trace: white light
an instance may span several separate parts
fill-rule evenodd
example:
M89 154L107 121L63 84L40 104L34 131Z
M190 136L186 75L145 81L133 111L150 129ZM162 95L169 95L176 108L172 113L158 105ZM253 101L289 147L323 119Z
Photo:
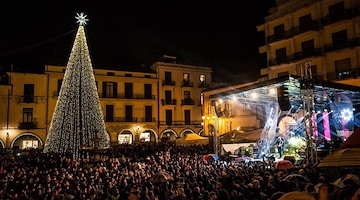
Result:
M214 119L217 117L215 115L211 117Z
M258 98L258 94L255 92L253 92L250 94L251 98L256 99Z
M78 22L80 26L83 26L87 24L87 20L88 21L90 20L86 18L88 16L83 14L85 13L76 13L75 19L76 17L77 21L77 24Z
M218 101L221 105L223 103L223 99L219 99Z
M204 124L204 122L201 122L202 127Z
M206 117L204 116L202 116L203 121Z
M10 131L8 130L6 130L6 132L8 135Z
M320 112L322 111L317 111L318 114L322 113Z
M237 97L235 95L233 96L232 97L232 101L237 101Z
M277 93L275 88L271 87L269 90L269 94L272 94L273 95Z
M344 122L347 122L351 120L353 116L353 112L349 109L343 109L341 112L341 116Z
M237 127L236 129L238 132L241 128L242 127Z

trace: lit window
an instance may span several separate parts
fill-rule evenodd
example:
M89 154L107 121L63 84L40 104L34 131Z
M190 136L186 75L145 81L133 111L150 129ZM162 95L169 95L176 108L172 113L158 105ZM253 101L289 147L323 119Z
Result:
M206 81L206 76L203 74L201 74L200 77L200 81L201 83L205 83Z
M189 82L190 79L189 74L190 73L185 73L184 72L183 77L184 82Z

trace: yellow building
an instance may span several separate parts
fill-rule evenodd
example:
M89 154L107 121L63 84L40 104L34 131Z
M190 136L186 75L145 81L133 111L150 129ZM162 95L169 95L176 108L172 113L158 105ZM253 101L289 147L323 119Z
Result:
M266 53L268 62L267 67L261 70L261 74L265 79L271 79L288 74L301 75L301 65L306 61L311 61L312 73L319 79L332 81L350 79L359 77L360 57L360 1L354 0L276 0L276 6L269 10L270 14L265 19L265 23L257 26L257 31L265 31L266 44L258 49L260 53ZM356 85L360 85L359 81Z
M159 81L158 94L159 97L158 102L159 111L158 115L159 119L159 137L169 137L171 141L176 137L182 137L189 133L196 133L203 136L201 122L203 98L200 94L205 89L210 88L212 71L210 67L205 67L172 63L156 62L150 68L156 72Z
M109 133L112 144L123 143L130 143L144 141L159 141L162 136L176 139L170 135L178 137L183 136L188 132L200 133L202 129L201 118L200 91L205 88L210 86L211 78L211 68L179 64L155 63L151 68L156 72L121 71L98 69L94 69L95 77L107 131ZM41 74L10 72L0 77L0 146L13 147L22 149L28 147L43 147L60 89L65 70L63 66L48 66L45 67L45 73ZM168 86L168 71L172 74L170 79L175 85ZM166 117L167 109L172 111L171 119ZM169 101L167 90L173 92ZM187 82L183 80L183 74L187 74Z

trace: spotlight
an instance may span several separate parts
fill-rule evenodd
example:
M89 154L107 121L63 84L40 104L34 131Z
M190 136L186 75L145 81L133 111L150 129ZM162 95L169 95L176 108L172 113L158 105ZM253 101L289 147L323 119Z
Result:
M202 116L203 121L205 118L205 116Z
M242 128L239 127L237 127L236 130L238 131Z
M317 111L318 114L322 113L320 112L322 111Z
M223 99L219 99L218 101L221 105L223 103Z
M10 131L7 129L6 132L8 135Z
M202 127L204 124L204 122L201 122Z
M253 92L250 94L251 98L256 99L258 98L258 94L255 92Z
M232 95L232 100L235 101L237 101L237 97L234 95L233 97Z
M344 122L347 122L351 120L353 116L353 112L351 111L349 110L351 109L343 109L341 112L341 116Z

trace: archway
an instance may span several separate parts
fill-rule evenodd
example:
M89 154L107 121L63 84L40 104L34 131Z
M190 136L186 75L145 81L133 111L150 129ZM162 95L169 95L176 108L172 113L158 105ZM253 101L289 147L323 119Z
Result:
M43 147L43 143L40 137L32 133L24 133L22 134L21 134L16 137L15 137L10 146L12 148L26 149L31 148L41 148Z
M132 144L133 142L133 133L129 130L122 130L118 135L118 143L121 144Z
M156 132L150 129L147 129L141 133L139 137L141 143L142 142L156 142L157 140L157 136Z
M176 132L170 129L166 129L168 130L163 131L160 138L161 138L162 141L175 141L177 137L177 136Z
M203 136L204 132L202 128L198 133L199 136Z
M196 133L192 130L190 129L186 129L182 131L180 135L181 138L182 136L182 138L186 136L187 134L191 134Z
M1 139L0 142L0 146L1 148L5 148L5 145L3 141Z

